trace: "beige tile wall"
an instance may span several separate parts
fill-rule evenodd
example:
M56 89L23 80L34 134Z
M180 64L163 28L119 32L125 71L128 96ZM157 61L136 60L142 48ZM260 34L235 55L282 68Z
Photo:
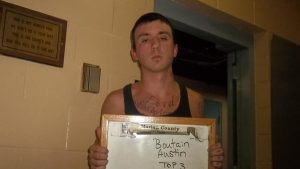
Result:
M88 168L86 159L88 146L94 142L94 129L99 124L101 104L108 93L112 90L118 88L139 78L138 66L131 61L129 53L130 48L129 33L134 21L142 14L153 10L153 0L89 0L85 1L79 0L42 0L6 0L9 2L67 20L68 22L64 67L60 68L6 56L0 55L0 136L0 169L47 169ZM99 65L101 70L100 94L84 93L80 91L82 67L83 62Z
M277 34L298 44L300 44L300 36L294 36L299 35L300 25L300 1L294 0L241 0L204 0L195 0L224 12L235 17L253 25L257 26L263 29L268 30ZM186 0L189 1L194 1L192 0Z
M253 23L254 19L254 1L252 0L230 0L222 1L224 0L219 0L218 3L218 9L219 9L230 14L231 15L235 16L243 20L244 21L251 23Z
M256 3L255 8L255 24L268 30L275 33L280 36L288 39L298 44L300 44L300 38L299 34L300 26L300 1L296 0L275 0L277 1L271 0L256 0L255 3Z
M271 78L270 71L271 67L270 62L270 54L271 50L270 45L272 34L268 32L264 32L255 35L255 41L254 48L255 56L254 60L255 66L255 101L256 123L256 161L257 169L268 169L272 168L272 148L271 135L272 137L271 130L271 98L270 100L271 92L271 81L270 76Z

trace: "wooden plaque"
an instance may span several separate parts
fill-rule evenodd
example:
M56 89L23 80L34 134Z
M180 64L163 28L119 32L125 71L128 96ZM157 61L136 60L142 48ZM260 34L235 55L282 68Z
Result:
M101 141L101 145L107 147L109 151L108 158L109 163L106 168L111 169L127 168L134 169L212 169L212 167L208 161L208 152L207 150L210 145L215 144L215 120L213 119L196 118L162 117L137 116L117 115L103 115L101 123L102 130Z
M66 35L67 21L35 11L19 6L12 4L6 2L0 1L0 52L3 54L15 57L51 65L61 67L63 67L64 59L64 55Z

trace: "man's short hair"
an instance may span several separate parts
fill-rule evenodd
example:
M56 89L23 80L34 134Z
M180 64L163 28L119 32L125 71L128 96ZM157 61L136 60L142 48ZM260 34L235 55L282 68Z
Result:
M131 47L131 48L135 50L136 48L134 33L138 26L151 22L158 20L170 26L172 35L173 37L173 41L175 44L175 36L174 29L170 21L164 16L160 14L155 12L150 12L152 13L147 13L141 16L135 23L130 33Z

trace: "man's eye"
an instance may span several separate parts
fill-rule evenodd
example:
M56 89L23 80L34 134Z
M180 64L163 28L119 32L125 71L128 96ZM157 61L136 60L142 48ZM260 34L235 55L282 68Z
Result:
M145 38L140 40L142 41L140 42L145 43L149 41L147 40L149 39Z
M164 36L160 37L161 40L168 40L168 37Z

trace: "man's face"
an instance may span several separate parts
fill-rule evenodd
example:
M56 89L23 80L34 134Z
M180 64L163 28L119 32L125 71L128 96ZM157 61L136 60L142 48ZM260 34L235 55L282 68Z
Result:
M158 20L143 24L137 27L134 34L136 49L132 49L131 52L132 58L140 63L142 69L153 71L161 71L167 69L172 69L172 62L174 58L177 54L177 45L174 45L174 41L171 30L170 26Z

